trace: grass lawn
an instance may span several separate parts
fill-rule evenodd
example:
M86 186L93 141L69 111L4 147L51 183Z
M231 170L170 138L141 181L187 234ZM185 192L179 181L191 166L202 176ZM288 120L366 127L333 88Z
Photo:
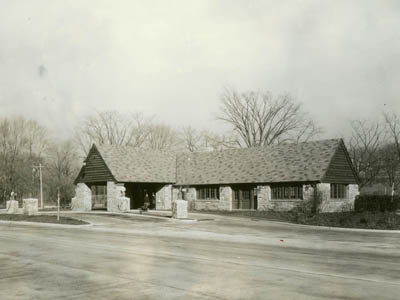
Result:
M85 225L90 223L80 220L68 217L61 217L60 215L60 219L61 220L57 221L57 216L51 215L41 215L31 216L20 214L0 214L0 220L7 221L25 221L29 222L50 223L58 224L79 225Z
M400 230L400 215L393 212L364 212L360 213L352 212L323 213L317 214L306 213L295 211L285 212L261 211L196 211L196 213L203 213L222 215L229 215L239 217L245 217L293 223L309 225L350 228L377 229Z

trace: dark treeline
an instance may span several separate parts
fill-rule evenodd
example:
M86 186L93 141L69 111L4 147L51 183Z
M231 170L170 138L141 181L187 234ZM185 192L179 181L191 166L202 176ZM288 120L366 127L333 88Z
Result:
M43 190L44 198L53 201L57 199L59 189L62 201L68 201L74 192L73 186L71 183L79 167L79 162L75 145L72 141L64 141L52 138L47 129L42 126L37 122L32 120L28 120L21 117L15 117L11 118L0 118L0 205L9 199L11 191L17 192L17 200L28 197L40 197L39 171L37 167L42 163L43 185Z

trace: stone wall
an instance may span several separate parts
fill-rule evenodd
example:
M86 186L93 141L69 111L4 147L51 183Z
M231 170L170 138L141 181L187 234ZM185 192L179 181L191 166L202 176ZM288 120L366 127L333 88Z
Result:
M271 187L268 185L257 186L257 210L262 211L288 211L302 204L304 200L298 199L276 200L272 199L271 191Z
M15 214L18 213L19 208L18 204L19 205L18 201L14 200L10 200L6 202L6 209L7 213L11 214Z
M171 209L172 195L172 185L170 184L162 187L156 194L156 210L169 210Z
M287 199L283 200L275 200L271 201L272 207L271 205L271 210L276 211L289 211L297 207L301 206L304 202L302 199Z
M196 200L195 203L195 210L219 210L219 204L220 200Z
M172 201L172 218L180 219L184 219L188 217L188 201L184 200L176 200Z
M348 189L348 198L352 201L352 205L354 209L354 203L356 196L360 194L359 189L359 188L358 184L349 184Z
M23 213L29 215L29 216L38 214L38 199L34 198L30 198L26 199L23 199Z
M327 212L348 211L354 209L354 204L355 196L359 194L358 185L354 184L348 185L347 198L345 199L330 199L330 183L319 183L314 186L310 184L303 184L303 199L272 200L271 193L271 189L269 185L259 185L257 188L257 209L261 211L289 211L297 207L302 207L300 209L311 210L314 201L320 202L319 209L320 212ZM210 199L206 200L196 199L196 190L194 187L188 188L185 198L189 203L193 201L195 210L232 210L232 189L228 186L220 186L220 199ZM179 188L173 188L173 199L177 199Z
M221 186L220 189L220 202L219 209L222 210L226 210L231 211L232 209L232 204L233 194L232 190L230 186Z
M272 208L271 197L271 189L269 185L264 185L260 186L257 186L257 210L262 211L266 211L271 209Z
M179 191L179 187L173 187L172 190L172 200L178 200Z
M319 191L322 191L322 201L320 209L320 212L337 212L350 211L354 209L354 204L355 198L359 193L359 189L357 184L349 184L347 187L346 198L340 199L334 199L330 198L330 184L327 183L317 184Z
M197 195L196 188L192 187L188 187L190 188L186 188L185 196L184 200L188 201L188 210L191 211L195 209L195 202L197 198Z
M232 190L230 186L221 186L220 189L220 199L215 199L204 200L196 199L195 202L195 209L198 210L224 210L231 211L232 209Z
M126 189L123 183L121 183L107 182L107 211L112 212L125 212L130 210L130 199L127 197L125 197L125 193Z
M92 194L90 188L84 183L78 183L75 189L75 197L72 198L71 203L71 210L76 211L90 211L92 208Z

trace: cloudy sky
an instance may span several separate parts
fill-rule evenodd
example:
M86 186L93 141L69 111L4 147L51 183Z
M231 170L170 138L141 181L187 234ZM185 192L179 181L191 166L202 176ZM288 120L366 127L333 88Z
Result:
M385 108L400 113L400 1L337 1L254 1L212 1L180 1L108 1L0 0L0 116L21 115L36 119L63 135L67 135L80 118L94 110L139 111L175 126L185 125L218 130L220 123L213 120L219 107L219 97L224 87L233 87L239 90L268 90L276 94L288 92L295 96L325 130L324 137L346 136L349 120L356 118L373 118Z

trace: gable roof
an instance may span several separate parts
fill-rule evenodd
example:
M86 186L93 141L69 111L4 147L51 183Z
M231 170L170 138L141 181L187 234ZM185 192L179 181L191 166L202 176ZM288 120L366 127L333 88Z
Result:
M81 182L90 183L112 181L116 181L113 175L104 161L95 145L93 145L89 152L79 173L73 184L76 184Z
M329 183L358 183L359 185L360 180L352 161L343 141L341 139L339 145L336 149L325 175L321 181Z
M97 153L116 182L140 182L175 183L179 185L235 184L244 183L310 182L358 183L358 178L342 139L324 140L300 143L286 143L260 148L230 149L218 152L209 152L187 153L177 155L171 152L164 152L152 150L138 150L133 147L109 145L93 146L87 161L92 153Z
M195 153L181 155L177 160L177 184L181 185L202 184L222 184L245 183L266 183L308 181L317 181L321 182L324 178L334 155L343 142L339 139L326 140L298 143L286 143L260 148L232 149L219 152ZM356 182L356 178L352 181Z
M175 183L176 179L176 159L174 154L166 152L146 150L138 150L132 147L126 146L105 145L97 146L98 151L117 182L147 182L170 183Z

